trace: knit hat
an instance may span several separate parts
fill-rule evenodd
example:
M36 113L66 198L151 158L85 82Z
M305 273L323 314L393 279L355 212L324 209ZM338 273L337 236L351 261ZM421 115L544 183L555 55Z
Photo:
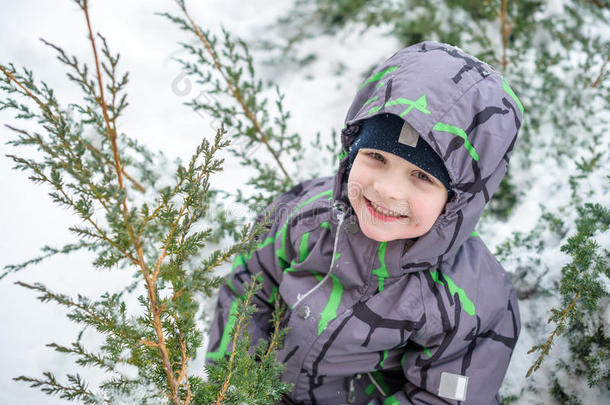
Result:
M412 127L397 115L389 114L381 114L364 120L358 137L351 146L349 154L349 168L361 148L369 148L376 149L391 153L408 161L430 174L440 181L451 195L449 175L440 156L420 136Z

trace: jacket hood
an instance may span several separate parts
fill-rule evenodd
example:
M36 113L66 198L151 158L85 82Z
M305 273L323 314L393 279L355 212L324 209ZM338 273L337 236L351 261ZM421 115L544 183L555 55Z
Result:
M432 267L451 258L459 248L472 234L484 208L504 177L522 120L523 108L520 102L505 80L493 68L453 46L427 41L400 50L373 71L372 75L360 86L347 114L341 136L343 155L336 177L334 195L337 200L348 201L344 191L348 175L348 153L351 145L358 136L361 121L379 114L393 113L409 123L442 159L449 174L451 188L455 194L428 233L418 238L401 261L401 268L419 270Z

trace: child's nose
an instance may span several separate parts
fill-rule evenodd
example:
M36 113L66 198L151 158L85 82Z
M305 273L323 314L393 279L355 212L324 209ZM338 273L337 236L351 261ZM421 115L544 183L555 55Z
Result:
M375 183L375 187L377 192L382 196L386 198L400 201L406 199L408 195L408 186L407 181L396 176L391 174L387 174L378 179Z

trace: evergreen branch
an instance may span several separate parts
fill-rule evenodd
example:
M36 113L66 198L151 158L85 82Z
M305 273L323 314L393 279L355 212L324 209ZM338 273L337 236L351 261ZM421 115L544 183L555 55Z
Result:
M102 355L87 352L83 346L79 342L74 342L71 347L62 346L54 343L47 344L46 346L52 348L57 352L76 355L81 358L76 360L76 363L83 366L88 365L95 365L111 373L115 372L115 368L116 364L113 362L107 362Z
M122 202L123 209L122 213L124 221L131 239L135 246L138 258L138 262L144 277L147 286L147 290L150 303L150 308L153 318L153 326L157 336L157 345L168 381L170 390L169 398L176 405L180 404L180 399L178 395L178 386L170 363L168 350L160 318L163 308L159 307L156 299L157 291L155 279L151 278L149 269L144 261L143 249L139 242L139 239L129 221L129 212L126 201L126 197L123 197ZM120 158L116 138L116 127L111 125L104 96L104 90L95 41L92 30L89 17L87 0L82 0L82 3L77 0L77 2L83 11L86 19L89 33L89 37L94 55L97 77L98 86L100 94L98 102L102 109L103 115L113 152L114 164L118 178L120 190L124 190Z
M149 277L145 277L149 293L150 306L153 317L153 326L157 332L159 344L159 349L163 351L164 347L163 329L161 321L161 314L166 309L164 305L159 306L156 297L156 282L161 270L161 264L167 255L170 244L174 238L174 234L190 204L190 195L188 193L178 214L173 220L160 255L156 263L152 273ZM222 134L222 130L219 130L212 148L208 148L208 142L204 139L191 160L187 174L189 176L194 172L196 161L201 152L205 152L205 161L203 167L199 169L197 177L193 183L199 185L202 179L208 177L210 172L214 170L216 163L212 158L213 154L221 147L225 144L221 144ZM189 359L183 357L184 364L178 377L178 379L174 379L173 368L169 361L169 356L166 351L162 357L166 374L171 374L172 379L169 379L172 392L172 400L175 404L179 400L177 392L182 378L184 378L186 371L186 363ZM190 388L187 378L187 396L189 402L190 400ZM186 356L186 348L185 343L180 337L180 343L183 348ZM188 224L184 228L191 228ZM182 239L184 240L185 232Z
M600 70L600 72L596 79L593 82L591 86L592 88L596 88L601 82L603 76L605 72L605 69L607 65L610 60L610 56L608 56L606 60L603 64Z
M157 298L157 291L156 280L153 281L148 270L143 260L143 256L142 247L138 247L138 255L140 262L140 267L143 273L147 289L148 298L150 303L149 310L152 317L152 322L157 338L156 346L159 351L164 369L170 388L170 400L176 405L180 404L180 400L178 396L178 387L171 364L169 359L169 355L162 324L161 315L165 308L158 305Z
M182 358L181 366L179 375L177 379L177 382L179 385L184 378L187 383L187 387L189 386L188 382L187 367L187 363L190 358L187 356L186 349L186 344L183 333L180 330L179 334L179 338ZM177 324L178 322L177 318L176 320Z
M279 297L276 297L275 305L275 309L272 316L273 329L273 333L270 338L269 344L265 353L261 361L261 367L268 362L271 355L277 350L276 347L281 341L286 330L282 330L280 326L281 326L282 316L285 309L283 306Z
M17 79L12 73L7 70L4 66L0 65L0 71L2 71L8 79L20 88L21 88L25 95L35 101L44 113L48 114L52 122L56 122L60 121L65 124L64 118L60 115L59 119L51 110L48 104L44 103ZM77 137L78 142L83 145L92 152L103 159L106 164L112 165L111 161L107 159L103 153L88 142L84 142L80 137ZM126 178L130 180L135 188L144 193L146 189L122 168L122 172ZM45 44L49 45L62 52L61 49L43 40L42 40Z
M157 347L161 355L161 359L168 381L170 388L170 400L176 405L180 405L180 400L178 394L178 385L169 359L169 355L161 322L161 315L163 308L158 306L156 299L152 294L153 288L156 292L156 287L148 283L148 277L147 282L151 310L153 317L153 327L157 336Z
M186 343L183 332L178 328L180 348L181 352L181 358L180 369L179 374L177 380L177 384L180 385L183 379L185 380L187 395L185 399L184 405L188 405L192 398L191 385L188 378L188 370L187 365L190 358L187 354L187 350ZM179 321L176 315L172 314L177 327L179 325Z
M122 393L128 393L135 389L142 389L142 384L137 380L131 380L123 376L118 376L105 381L99 385L100 389L107 391ZM155 394L149 396L153 397L161 396L164 394L158 390L151 390ZM114 398L110 397L109 403L115 403L111 400Z
M85 16L89 33L89 37L94 56L97 75L97 79L100 95L96 102L101 106L107 131L111 144L114 160L114 165L118 179L120 192L125 190L122 174L122 166L119 154L118 146L116 140L116 126L111 126L110 120L108 115L107 106L104 97L104 87L102 83L102 78L95 40L91 26L88 10L88 4L87 0L75 0L83 11ZM122 213L125 224L129 235L136 249L138 256L138 261L146 278L148 270L143 258L143 250L129 220L129 213L125 194L122 199L122 204L123 208Z
M600 8L608 8L609 5L608 4L603 2L599 0L588 0L586 1Z
M252 298L257 290L256 276L250 286L249 286L243 299L242 307L245 310L237 312L239 314L232 332L231 345L234 349L237 347L236 343L242 332L241 331L246 328L248 320L249 313L248 309L250 305ZM217 396L214 405L222 405L234 371L233 365L237 351L232 349L228 364L228 373L224 381L220 391Z
M306 19L302 24L298 24L298 28L296 32L288 38L287 43L282 49L283 54L287 54L296 43L306 37L306 28L311 27L320 17L325 14L331 5L327 4L319 7L316 11L306 18Z
M70 227L69 230L83 237L88 237L100 240L109 243L113 247L118 250L121 254L131 261L133 265L138 265L139 261L130 254L130 253L123 249L114 241L100 228L93 221L92 223L95 229L99 234L92 232L88 229L75 226Z
M50 108L24 86L20 81L15 78L15 76L5 69L4 66L0 65L0 69L9 79L11 81L21 88L26 95L31 98L39 105L42 110L50 115L54 120L58 120L51 111Z
M63 385L59 383L51 372L44 372L45 379L39 379L23 376L13 378L13 380L31 383L29 387L42 387L39 389L49 395L54 395L59 394L60 399L66 399L70 401L75 400L81 400L87 404L96 404L98 401L95 394L88 390L86 384L80 375L67 375L68 381L72 384L68 385ZM109 403L109 401L105 401L104 402Z
M162 189L158 204L151 214L147 209L144 213L144 218L138 226L136 236L139 237L145 231L146 227L150 222L158 217L160 212L168 207L170 202L180 191L186 179L184 168L180 165L176 172L177 182L171 190L168 188Z
M225 69L221 63L219 58L210 43L192 19L186 8L184 1L177 1L176 1L188 20L190 28L197 36L211 56L214 62L214 66L219 72L227 84L232 95L239 103L244 113L254 126L256 132L259 136L258 140L264 144L267 149L272 155L283 173L286 179L291 182L293 181L281 162L278 152L272 148L267 137L263 131L260 123L247 105L239 91L228 76Z
M95 40L92 30L88 10L88 4L87 0L82 0L84 2L76 1L84 12L89 33L89 37L95 61L95 66L97 74L97 80L99 91L99 96L98 103L102 109L104 120L106 124L108 135L110 139L113 152L114 161L114 165L117 173L120 190L124 189L122 174L122 168L118 148L116 141L116 127L111 125L104 96L104 87L102 82L102 78ZM126 217L128 217L128 211L125 198L123 200L123 207Z
M188 207L184 204L181 208L179 213L172 224L165 242L160 255L156 263L151 276L153 282L155 282L160 272L162 261L166 258L168 248L170 243L173 238L173 234L178 226L180 220L184 214L185 210Z
M176 405L180 404L180 400L178 396L178 387L170 361L161 319L161 315L164 310L164 306L159 306L157 300L157 288L156 283L151 277L143 258L143 250L141 246L137 248L140 268L143 274L147 289L147 293L150 304L148 307L152 319L152 325L156 335L157 339L156 347L159 351L164 370L167 377L170 388L170 400Z
M507 22L507 6L508 0L502 0L501 7L501 11L500 15L501 19L502 46L502 64L503 70L506 74L508 64L507 55L506 56L507 46L508 40L510 36L513 29L514 24L511 22L509 25Z
M217 267L228 260L236 253L243 250L243 246L247 245L250 241L254 240L255 236L248 236L247 239L243 239L239 241L236 245L226 250L222 251L217 250L212 253L211 257L213 260L206 259L203 266L206 272L210 272Z
M196 291L204 291L209 297L211 294L210 287L215 287L217 283L211 283L214 285L207 285L205 282L205 275L212 273L213 270L223 263L229 260L237 253L246 250L249 245L256 240L257 233L255 232L249 233L247 227L244 227L240 234L238 243L225 250L215 250L209 257L205 259L200 267L194 271L189 281L189 289ZM183 292L178 291L172 298L173 301L177 300Z
M225 142L221 142L224 134L223 127L217 131L214 144L210 149L208 140L204 139L191 159L187 173L189 177L189 184L195 184L198 186L196 190L197 197L208 192L208 181L210 173L219 169L221 162L213 159L214 154L220 149L228 144ZM192 201L192 193L187 189L187 195L184 199L183 204L178 214L170 227L169 233L160 256L156 263L153 278L155 281L160 271L162 261L166 256L175 231L188 208L193 205L200 205L198 201ZM180 246L184 247L188 231L193 223L199 216L191 215L188 222L182 224L183 232L180 241ZM203 166L198 168L199 173L194 181L190 178L195 169L196 160L203 151L205 155ZM198 235L193 235L192 239L200 239L207 235L203 232ZM201 215L206 211L203 209ZM203 182L203 185L199 185Z
M58 254L67 254L81 249L85 247L91 248L97 245L81 241L77 244L69 244L65 245L60 249L51 247L47 245L40 249L44 252L49 252L45 254L28 260L22 263L15 265L6 265L4 268L6 271L0 275L0 280L10 273L16 272L30 265L38 263L48 258Z
M19 281L14 283L25 288L41 292L44 294L36 298L43 302L53 301L66 307L72 307L82 311L90 317L93 322L87 322L85 318L78 319L72 317L75 321L90 324L99 330L108 332L109 331L121 337L138 342L145 346L157 348L157 344L148 340L134 335L122 328L111 320L102 317L98 314L85 302L77 302L68 296L63 294L58 294L49 290L43 285L37 282L33 285Z
M146 193L146 189L137 181L130 175L126 172L124 167L121 167L121 171L124 176L129 180L136 189L142 193ZM103 153L88 142L84 143L88 149L104 159L105 163L112 166L112 163Z
M171 191L164 193L163 192L159 203L152 214L146 216L140 225L139 224L137 235L139 235L150 221L158 217L159 213L168 206L171 199L183 190L184 182L187 180L188 174L192 172L195 168L195 164L202 152L207 146L207 140L204 138L191 158L188 171L185 170L182 166L178 167L176 175L179 179ZM220 144L220 139L216 139L213 152L209 152L206 148L206 153L214 153L219 149L227 145L224 143ZM220 136L226 134L222 128L217 133L217 138ZM202 191L206 193L207 189ZM209 169L206 162L206 167ZM198 182L202 179L200 178Z
M549 352L554 339L559 333L565 321L567 316L573 308L580 294L580 290L578 290L575 295L570 304L563 312L560 320L551 335L544 344L535 346L530 349L526 354L530 354L535 351L540 350L540 354L533 364L529 369L526 374L526 378L529 378L532 373L540 368L541 365L544 358ZM549 322L551 321L549 318Z
M163 209L167 207L170 201L179 191L181 187L185 180L185 176L182 176L179 168L179 180L171 191L166 195L162 195L160 199L159 203L155 209L151 214L146 216L143 221L139 225L136 234L139 237L144 230L146 226L149 222L158 217L159 212Z
M85 100L91 102L95 105L98 105L97 97L95 87L95 83L93 80L89 81L88 77L89 73L89 69L87 65L83 63L82 69L79 67L78 60L75 56L69 57L62 48L41 38L40 40L46 45L54 49L58 54L57 59L62 63L66 64L76 72L77 76L75 76L70 73L67 74L68 78L78 84L86 95L90 95L94 97L92 98L85 96Z
M117 243L107 236L107 235L95 221L91 219L91 215L84 215L86 212L79 208L77 203L67 194L59 182L49 178L41 169L40 167L32 162L26 160L13 155L5 155L18 163L26 166L32 170L38 177L32 178L33 180L46 182L52 185L55 189L61 193L61 197L56 194L52 194L55 200L71 207L86 221L90 223L98 233L85 232L88 236L100 239L106 241L119 251L134 264L139 264L139 261L134 258L129 252L120 247ZM78 233L83 233L82 230L72 226L71 230Z
M66 162L61 161L61 167L67 171L80 182L85 183L91 192L103 207L107 213L111 211L106 203L110 203L109 198L104 195L99 193L98 187L91 183L89 172L85 171L80 158L73 153L72 148L62 136L62 144L63 148L57 148L54 150L51 146L47 144L39 134L32 135L27 131L5 124L7 128L22 135L19 142L32 143L36 144L51 157L59 158L58 152L65 156L67 160ZM76 163L76 169L80 171L81 176L74 172L72 163ZM82 194L86 194L85 190L79 189L75 186L71 186L82 192ZM80 137L75 137L81 142Z
M118 84L116 80L116 67L120 58L120 54L118 54L113 58L108 46L106 39L101 33L97 33L98 37L102 40L103 45L102 50L103 55L107 58L110 63L111 68L110 69L102 62L102 67L111 80L112 81L111 85L106 86L112 95L112 99L111 104L113 116L111 120L115 129L116 127L116 119L124 108L129 104L126 101L126 93L121 99L118 107L116 107L116 98L119 92L128 81L128 72L124 75Z

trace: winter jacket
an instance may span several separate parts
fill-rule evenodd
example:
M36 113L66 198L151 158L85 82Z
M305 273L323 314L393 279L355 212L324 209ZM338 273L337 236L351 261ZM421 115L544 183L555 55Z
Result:
M244 293L244 286L260 271L264 286L254 299L259 309L249 327L254 340L269 338L273 301L279 297L290 307L284 323L290 328L277 359L286 365L282 379L295 385L283 402L287 404L498 404L498 392L521 328L516 296L509 278L474 229L484 207L498 187L506 169L522 119L523 107L504 79L488 65L452 46L426 41L401 50L376 69L361 86L349 110L342 134L343 155L337 175L303 182L278 198L266 212L271 214L270 228L254 251L237 256L225 286L221 289L211 333L207 359L215 360L228 353L231 319L234 315L236 298ZM397 240L379 243L362 234L346 193L348 162L346 153L358 134L360 120L382 113L396 114L406 120L444 160L455 194L429 232L415 240Z

